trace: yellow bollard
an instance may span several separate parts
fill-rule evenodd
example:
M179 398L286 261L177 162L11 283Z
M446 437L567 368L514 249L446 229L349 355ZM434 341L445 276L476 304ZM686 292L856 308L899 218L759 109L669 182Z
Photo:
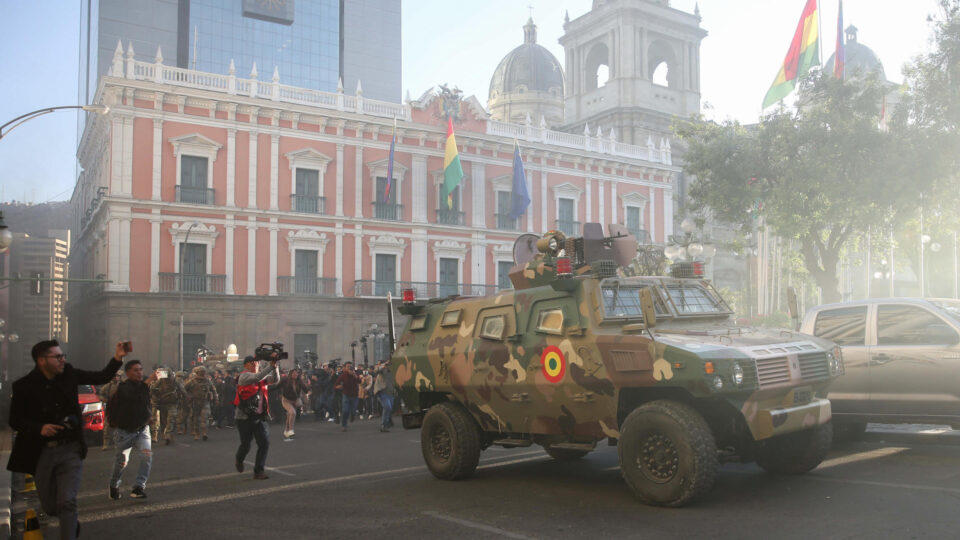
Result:
M23 540L43 540L43 534L40 528L39 520L34 510L29 508L26 512L24 521L25 527L23 535Z
M36 487L35 482L32 475L25 475L24 488L21 493L24 493L36 491Z

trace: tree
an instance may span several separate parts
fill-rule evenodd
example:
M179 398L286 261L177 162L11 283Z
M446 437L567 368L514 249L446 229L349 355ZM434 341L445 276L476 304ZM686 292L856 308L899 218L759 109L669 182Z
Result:
M843 245L854 235L905 219L916 211L920 192L932 193L944 174L942 160L933 159L929 131L911 126L904 115L887 130L879 126L883 96L890 90L882 81L868 77L844 82L814 70L799 86L799 105L794 111L781 107L752 127L729 121L719 124L696 121L685 124L677 131L689 148L685 158L685 171L697 178L689 192L694 210L708 210L720 220L752 228L758 219L780 236L798 240L805 267L821 289L825 301L839 301L837 266Z

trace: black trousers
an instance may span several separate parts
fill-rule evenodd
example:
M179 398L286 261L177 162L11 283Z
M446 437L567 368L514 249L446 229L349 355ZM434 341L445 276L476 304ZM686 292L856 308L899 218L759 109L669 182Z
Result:
M240 462L244 460L250 449L252 440L256 439L257 449L254 468L254 473L262 473L265 468L265 463L269 447L269 430L267 422L261 419L251 419L236 419L236 425L240 438L240 443L236 455L236 460Z

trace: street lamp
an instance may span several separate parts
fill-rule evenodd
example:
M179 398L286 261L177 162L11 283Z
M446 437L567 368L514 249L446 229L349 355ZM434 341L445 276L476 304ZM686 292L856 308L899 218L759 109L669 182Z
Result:
M81 109L88 112L94 112L103 115L108 114L110 110L108 106L99 104L93 104L89 105L74 105L50 107L30 112L15 118L0 126L0 140L4 137L11 131L22 124L33 119L53 112L57 110L70 109Z
M184 346L184 327L183 304L183 287L184 255L184 247L188 242L190 234L193 228L201 224L197 221L193 221L188 227L184 241L180 246L180 250L179 259L180 259L178 280L179 290L179 349L178 353L179 359L179 371L183 372L184 366L183 350Z
M672 235L669 239L672 244L668 245L664 248L664 256L674 262L682 261L688 258L693 259L701 257L705 260L712 258L716 255L716 247L705 238L699 239L693 236L697 228L695 221L688 216L680 223L680 229L684 234L680 236L676 235Z

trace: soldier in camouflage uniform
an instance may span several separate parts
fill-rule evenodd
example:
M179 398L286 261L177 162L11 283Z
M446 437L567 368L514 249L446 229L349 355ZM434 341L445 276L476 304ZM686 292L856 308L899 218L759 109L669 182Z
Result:
M185 393L179 398L178 405L178 413L176 419L176 433L181 435L185 434L188 428L188 423L190 408L189 396ZM191 377L187 377L185 372L181 372L177 374L176 380L180 383L185 386Z
M104 412L104 428L102 434L102 451L106 451L111 446L113 430L109 422L106 418L106 405L110 398L116 390L120 380L120 372L118 371L114 376L113 380L102 386L98 392L98 396L103 404Z
M151 426L153 434L153 441L156 442L161 436L165 440L165 444L169 445L174 441L175 425L178 414L180 398L186 396L183 385L173 375L171 371L160 368L167 373L167 377L158 379L151 385L151 403L154 411L151 417Z
M189 397L190 407L190 413L189 418L191 431L195 440L200 440L201 436L205 442L208 438L208 427L211 403L219 402L219 396L213 383L208 376L204 367L195 367L188 381L184 386Z

